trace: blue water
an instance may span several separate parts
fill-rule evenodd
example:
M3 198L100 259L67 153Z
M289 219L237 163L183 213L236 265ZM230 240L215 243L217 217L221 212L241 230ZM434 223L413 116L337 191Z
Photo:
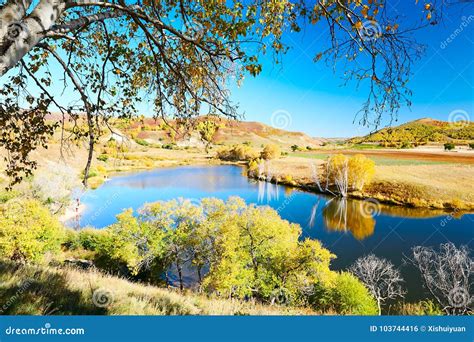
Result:
M413 266L405 262L411 255L411 248L417 245L437 246L441 243L452 242L457 245L464 244L472 248L474 215L464 215L460 218L454 218L444 213L438 213L439 216L425 217L434 213L413 209L378 206L372 216L367 216L365 202L350 200L344 201L283 186L250 180L243 174L244 168L227 164L226 166L191 166L161 169L120 175L113 177L97 189L85 193L81 198L81 202L86 205L86 209L78 220L69 223L80 227L91 226L101 229L115 222L115 215L127 208L138 209L148 202L180 198L186 198L198 202L200 198L213 197L225 199L231 196L239 196L249 203L268 205L276 209L284 219L301 225L304 237L318 239L338 257L332 264L335 269L344 269L360 256L372 253L388 259L401 268L408 291L406 300L426 298L427 294L421 285L421 279Z

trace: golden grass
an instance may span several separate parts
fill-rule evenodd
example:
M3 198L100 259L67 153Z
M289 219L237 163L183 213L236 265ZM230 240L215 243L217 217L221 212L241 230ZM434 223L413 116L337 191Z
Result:
M127 280L95 271L83 271L72 268L62 268L31 266L19 266L9 262L0 262L0 313L18 315L24 314L35 315L54 314L58 315L79 314L112 315L299 315L316 314L308 309L294 309L283 307L271 306L231 299L213 298L188 291L184 293L174 289L160 288L131 282ZM99 300L100 305L94 304Z

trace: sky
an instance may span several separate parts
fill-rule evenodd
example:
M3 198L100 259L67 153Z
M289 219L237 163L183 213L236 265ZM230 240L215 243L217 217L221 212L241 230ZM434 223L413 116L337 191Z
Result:
M347 137L365 135L376 128L360 126L356 116L367 96L367 88L363 85L357 88L353 82L342 87L342 77L344 70L342 62L335 72L323 61L316 63L312 60L326 45L329 35L324 25L309 26L301 33L287 34L285 38L291 49L284 55L280 65L275 65L270 54L262 58L263 72L255 78L248 74L240 88L234 82L230 82L231 100L239 106L239 111L246 121L259 121L276 127L294 131L302 131L314 137ZM453 118L472 120L474 113L474 1L462 0L471 4L462 3L450 6L440 24L416 31L415 39L426 46L426 51L420 60L416 61L408 87L413 91L411 108L402 107L395 125L425 117L447 121ZM387 0L388 10L400 16L400 27L410 26L424 17L422 0L415 6L415 0ZM143 103L139 108L141 113L147 116L153 116L151 105ZM62 82L52 82L59 87L55 93L59 96L69 97L68 91L62 93ZM390 117L385 115L382 127L390 123Z
M282 65L275 67L270 56L264 57L263 72L257 78L247 77L240 88L232 86L232 99L239 103L240 108L245 114L245 120L256 121L283 127L289 130L306 132L312 136L325 137L346 137L368 133L374 129L363 127L353 120L365 99L368 89L362 86L357 89L354 82L342 87L343 69L339 69L334 73L324 62L314 63L312 58L321 50L317 48L327 35L319 26L306 30L303 34L290 35L291 50L284 56ZM415 63L412 76L408 86L413 92L411 108L403 107L399 112L397 124L425 117L447 121L451 118L468 118L474 116L474 4L452 5L441 23L416 32L415 39L426 46L426 51L423 57ZM388 1L392 9L408 22L422 18L421 6L415 7L413 1ZM389 117L385 117L384 125L389 124ZM282 120L279 124L274 121L278 117Z

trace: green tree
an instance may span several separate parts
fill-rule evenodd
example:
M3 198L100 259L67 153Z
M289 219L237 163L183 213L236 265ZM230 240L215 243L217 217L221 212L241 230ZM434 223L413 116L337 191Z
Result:
M0 257L15 260L23 263L28 262L38 263L43 261L48 252L54 254L58 252L65 232L58 220L51 215L47 208L43 207L38 201L34 200L13 199L0 206Z
M214 139L217 133L219 128L218 124L215 121L207 119L203 121L198 122L197 129L200 135L201 139L205 144L205 150L207 154L211 145L214 141Z

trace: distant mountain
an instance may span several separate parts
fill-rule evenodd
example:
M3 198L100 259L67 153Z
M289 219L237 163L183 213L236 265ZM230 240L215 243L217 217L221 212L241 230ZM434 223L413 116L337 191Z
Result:
M457 142L474 140L474 123L466 121L462 121L454 123L427 118L423 118L393 127L387 127L363 137L356 137L349 140L353 143L376 143L387 144L406 143L419 144L431 142L443 142L452 141Z
M277 144L283 147L289 147L293 145L297 145L304 148L309 147L313 148L323 145L324 139L313 138L306 134L301 132L293 132L273 127L262 123L231 120L223 118L207 117L199 117L196 121L207 120L212 120L216 122L219 127L214 137L214 144L223 144L227 145L236 144L247 144L257 147L271 143ZM200 144L199 133L192 129L188 130L182 128L176 120L171 120L166 123L161 119L155 120L151 118L144 118L140 120L134 120L124 125L123 122L115 122L113 125L132 138L137 139L145 140L150 143L156 143L160 144L173 142L181 146L191 146Z

